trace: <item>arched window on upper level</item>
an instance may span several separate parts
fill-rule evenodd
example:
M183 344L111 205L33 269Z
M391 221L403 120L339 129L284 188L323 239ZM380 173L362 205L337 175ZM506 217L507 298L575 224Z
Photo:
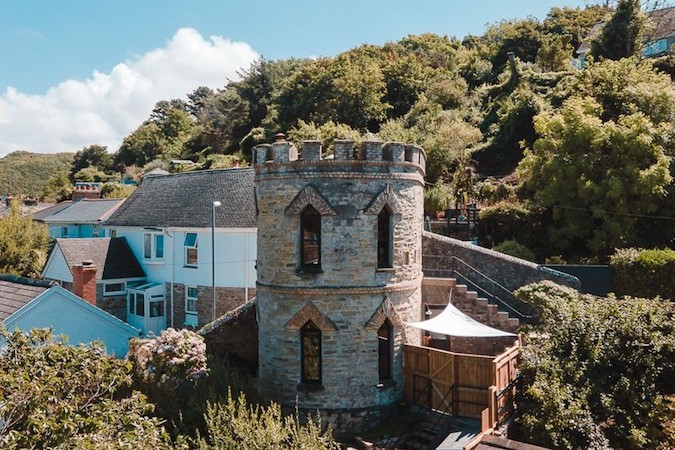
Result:
M301 359L301 383L306 384L321 384L322 378L322 351L321 347L322 335L321 330L310 320L300 329Z
M321 269L321 216L317 210L309 204L301 213L300 218L300 269L310 271L317 271Z
M379 381L382 382L387 381L392 379L392 367L393 327L390 321L386 319L377 331L378 337L378 369Z
M389 268L393 267L393 257L392 259L393 247L392 224L391 214L387 206L384 206L378 215L377 236L377 268Z

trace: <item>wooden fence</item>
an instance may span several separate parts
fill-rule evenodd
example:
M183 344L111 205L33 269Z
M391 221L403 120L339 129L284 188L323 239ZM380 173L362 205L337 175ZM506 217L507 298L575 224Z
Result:
M453 415L468 417L479 418L491 427L512 412L518 361L520 348L517 344L496 357L455 353L428 347L405 345L404 349L405 361L405 393L407 401L426 407L446 412Z

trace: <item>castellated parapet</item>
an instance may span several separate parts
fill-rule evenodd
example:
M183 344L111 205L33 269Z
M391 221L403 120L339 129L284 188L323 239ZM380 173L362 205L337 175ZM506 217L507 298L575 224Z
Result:
M338 431L360 430L376 424L376 419L384 417L389 409L403 398L403 343L420 344L421 333L405 324L422 320L421 300L423 207L423 192L426 156L422 148L398 143L366 142L356 147L353 141L335 141L333 157L323 158L320 141L302 142L302 158L294 144L282 140L270 145L260 145L254 148L258 216L257 289L259 331L259 371L261 394L286 406L312 410L319 409Z

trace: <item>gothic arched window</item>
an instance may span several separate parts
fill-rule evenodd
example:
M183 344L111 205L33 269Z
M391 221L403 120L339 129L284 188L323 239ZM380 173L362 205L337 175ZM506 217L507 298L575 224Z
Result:
M393 250L393 244L391 220L391 214L387 206L384 206L378 215L377 240L377 248L378 268L389 268L393 267L393 260L392 256Z
M393 328L389 320L387 318L377 331L378 337L378 373L380 382L391 380L392 376L392 358L393 336Z
M316 271L321 269L321 216L317 210L309 204L302 212L300 216L300 237L301 241L300 250L300 265L302 270Z
M301 382L305 384L321 384L322 367L321 340L322 332L312 321L308 321L300 330L301 350Z

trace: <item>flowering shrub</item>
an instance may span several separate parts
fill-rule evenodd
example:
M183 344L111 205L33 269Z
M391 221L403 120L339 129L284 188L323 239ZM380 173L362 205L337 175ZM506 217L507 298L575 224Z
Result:
M196 381L204 377L207 372L206 346L202 337L194 332L187 330L176 330L171 327L162 332L159 337L146 339L133 339L130 343L129 358L133 363L136 374L145 382L166 383L177 384L182 381Z

